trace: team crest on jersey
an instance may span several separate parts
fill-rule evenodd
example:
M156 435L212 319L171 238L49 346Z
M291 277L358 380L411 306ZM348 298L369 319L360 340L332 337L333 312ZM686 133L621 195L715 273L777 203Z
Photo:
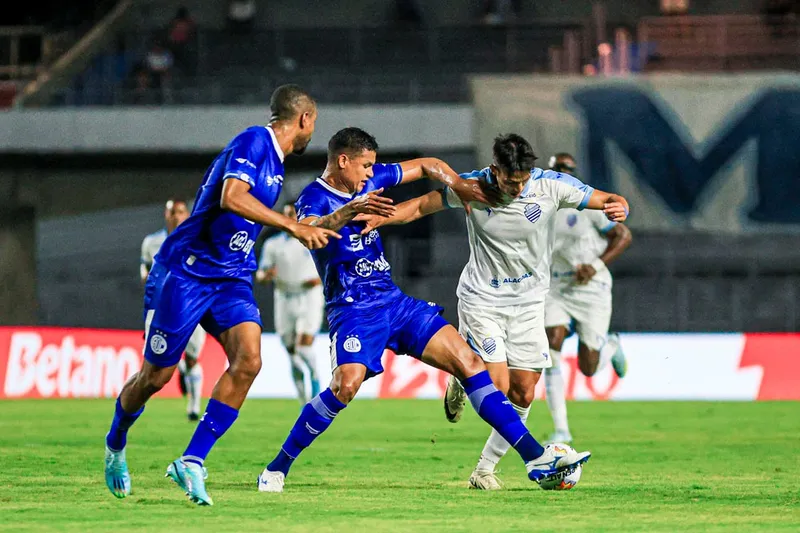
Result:
M574 227L577 222L578 219L576 214L570 214L567 218L567 223L569 227Z
M229 248L233 251L243 251L248 255L254 244L254 240L249 239L249 234L245 231L239 231L232 236L229 242Z
M485 352L490 355L494 354L496 347L496 341L492 338L487 338L483 340L482 345Z
M343 344L344 350L349 353L355 353L361 351L361 344L359 339L357 335L349 335L345 340Z
M540 218L542 212L541 207L538 203L530 203L525 206L524 211L525 216L529 222L534 223Z
M168 345L165 337L158 333L156 333L151 337L150 342L150 347L153 353L157 355L160 355L166 352Z

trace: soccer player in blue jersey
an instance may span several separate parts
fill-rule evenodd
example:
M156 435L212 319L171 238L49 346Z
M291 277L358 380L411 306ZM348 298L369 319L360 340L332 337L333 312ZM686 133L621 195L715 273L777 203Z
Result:
M442 309L434 304L408 297L393 282L377 229L362 235L364 223L354 220L362 205L377 201L377 194L385 189L426 176L442 181L467 208L470 202L492 205L478 180L463 180L448 166L438 159L418 159L397 164L376 164L377 142L368 133L356 128L346 128L334 135L328 146L328 164L322 176L304 189L297 202L298 219L304 224L339 231L342 238L312 252L320 276L323 280L331 335L331 356L334 373L331 385L306 405L275 459L268 464L258 479L258 490L265 492L282 492L286 475L299 454L330 426L334 419L355 396L364 380L382 372L381 357L385 348L411 355L460 378L477 413L511 443L524 460L530 479L534 480L571 468L588 460L590 454L542 446L532 437L504 394L494 386L484 364L455 329L440 316Z
M260 344L261 326L260 314L253 295L252 277L256 267L253 245L263 225L280 228L311 248L321 248L339 234L329 229L301 224L272 210L284 184L284 155L303 153L314 131L317 112L314 100L298 86L286 85L275 90L270 100L271 116L268 126L254 126L237 135L214 160L203 178L190 217L170 234L160 248L146 282L144 305L146 334L143 367L124 386L117 400L113 420L106 438L105 477L108 489L121 499L131 493L131 481L126 462L125 450L128 430L140 416L148 399L169 381L192 333L198 324L220 341L231 364L216 384L206 410L184 454L169 465L167 473L186 493L191 501L200 505L212 505L212 500L206 492L204 460L215 443L234 423L247 393L261 366Z

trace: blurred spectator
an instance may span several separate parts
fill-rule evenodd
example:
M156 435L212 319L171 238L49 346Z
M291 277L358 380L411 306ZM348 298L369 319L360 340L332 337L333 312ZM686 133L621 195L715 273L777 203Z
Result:
M228 7L228 25L230 30L236 32L251 31L256 13L257 8L255 0L229 0Z
M485 24L494 25L503 24L509 22L512 16L519 17L522 10L522 0L484 0L481 19Z
M167 38L168 46L175 59L176 66L188 74L194 74L195 68L194 53L194 45L196 26L186 7L181 6L170 23L167 34Z
M151 86L155 89L160 103L169 103L171 99L170 92L170 83L171 73L174 62L173 55L168 49L164 47L160 41L156 40L147 54L145 59L146 65L152 81Z
M689 0L661 0L660 2L661 14L669 16L672 15L687 15L689 8Z
M416 0L396 0L395 4L396 10L396 22L402 25L410 25L419 26L422 22L422 17Z
M766 23L771 27L771 32L773 37L779 37L783 34L785 25L793 18L793 11L796 6L797 2L793 0L766 0L763 4L763 12L765 16Z
M129 91L127 93L127 99L126 103L133 105L154 105L158 103L155 92L152 86L152 82L149 70L143 65L139 65L134 70L128 84Z

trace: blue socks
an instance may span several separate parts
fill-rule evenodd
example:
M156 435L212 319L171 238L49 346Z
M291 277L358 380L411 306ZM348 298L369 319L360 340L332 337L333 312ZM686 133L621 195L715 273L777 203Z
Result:
M275 472L279 471L286 475L294 461L304 449L311 445L315 438L325 431L331 425L336 415L347 406L338 400L329 387L310 401L304 408L277 456L272 462L267 465L267 470Z
M199 423L192 438L181 459L188 462L193 462L202 465L209 452L219 438L231 427L238 417L239 411L212 398L208 403L206 411Z
M488 371L484 371L465 379L461 382L475 410L483 420L489 424L508 442L514 447L526 463L539 457L544 453L544 448L532 437L505 395L494 386Z
M110 429L106 437L106 444L111 450L119 451L125 448L127 440L127 433L129 429L135 422L143 412L144 406L137 411L131 414L124 411L121 404L118 396L115 406L115 412Z

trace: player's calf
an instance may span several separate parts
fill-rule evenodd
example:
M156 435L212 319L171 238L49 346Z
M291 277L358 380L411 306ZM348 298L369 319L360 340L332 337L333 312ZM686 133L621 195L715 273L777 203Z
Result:
M582 374L587 377L591 377L597 372L600 361L600 351L591 349L582 343L579 345L578 356L578 366Z

